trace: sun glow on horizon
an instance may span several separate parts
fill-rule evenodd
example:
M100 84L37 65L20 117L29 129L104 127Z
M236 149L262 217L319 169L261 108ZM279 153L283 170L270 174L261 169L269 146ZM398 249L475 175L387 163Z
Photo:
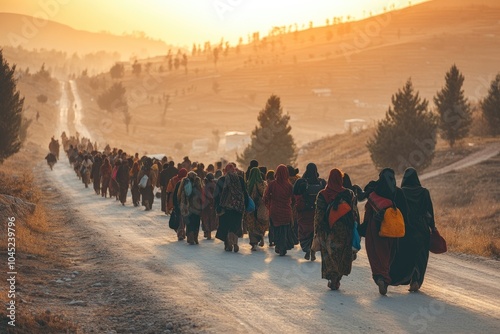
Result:
M272 1L260 0L185 0L181 2L176 0L149 0L145 1L129 0L109 0L103 1L93 0L53 1L56 5L48 6L42 2L34 0L23 1L11 0L3 0L0 6L0 12L11 12L35 16L41 12L51 20L66 24L76 29L95 31L106 31L119 35L136 31L141 31L151 38L164 40L166 43L189 46L193 43L204 43L206 40L216 44L221 38L235 45L241 36L246 43L248 34L259 32L264 36L275 26L297 27L300 31L308 27L311 21L314 27L325 25L327 18L331 24L334 17L341 17L345 20L359 20L383 12L384 8L389 11L393 6L397 9L427 0L402 1L378 0L353 0L349 1L329 0L311 2L306 0L276 0Z

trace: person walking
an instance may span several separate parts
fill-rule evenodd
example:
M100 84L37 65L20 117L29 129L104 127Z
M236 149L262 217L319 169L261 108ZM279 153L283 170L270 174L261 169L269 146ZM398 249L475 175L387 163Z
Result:
M314 219L314 225L315 233L321 245L321 258L322 278L328 280L327 286L332 290L339 290L341 278L351 273L353 259L352 240L354 222L357 221L359 214L356 205L356 198L354 193L350 190L343 187L343 173L338 169L331 169L326 188L320 191L317 197ZM338 219L332 220L329 210L341 211L341 207L346 209L343 215L339 214Z
M287 167L284 165L279 165L276 170L275 180L270 182L264 194L264 202L269 211L270 225L273 226L275 246L275 252L282 256L286 255L288 250L293 249L295 244L299 244L292 229L293 219L293 215L292 206L294 205L295 199L293 195L293 188L289 180L289 175Z

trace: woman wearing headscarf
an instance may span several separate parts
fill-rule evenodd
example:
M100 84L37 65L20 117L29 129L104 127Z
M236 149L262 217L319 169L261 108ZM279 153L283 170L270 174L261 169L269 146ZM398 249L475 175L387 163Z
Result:
M305 254L304 258L307 260L315 261L316 257L314 251L311 251L311 247L314 234L314 220L316 204L315 204L318 193L326 187L326 180L319 178L317 167L314 163L309 163L306 168L306 170L302 177L296 181L293 189L296 201L296 208L298 217L297 221L298 225L298 238L301 247Z
M128 190L129 186L129 169L128 162L127 160L123 160L117 171L116 179L118 184L119 192L119 199L123 207L125 204Z
M138 175L138 183L145 174L148 178L147 180L146 187L141 189L141 191L143 202L142 204L145 206L145 211L151 211L154 199L153 189L157 182L157 175L153 167L153 162L151 158L147 158L144 160L144 164L140 171Z
M262 248L264 245L264 236L269 224L269 213L263 201L263 196L266 188L266 184L262 177L262 174L258 167L253 167L250 171L247 183L248 194L255 204L255 211L245 214L245 218L248 230L249 238L249 242L252 247L251 250L256 252L258 244Z
M354 226L354 222L358 217L359 213L355 204L355 196L352 191L343 187L343 173L338 169L331 169L326 188L320 191L317 198L314 222L315 232L318 236L321 246L322 278L328 280L328 287L333 290L338 290L340 286L340 281L342 277L350 274L352 267L353 256L352 245L352 235ZM351 210L334 222L332 227L329 222L327 209L330 204L332 210L337 210L339 206L343 202L348 204Z
M140 169L139 161L134 161L131 169L129 173L130 183L131 192L133 205L136 207L139 206L140 202L140 190L138 184L138 176Z
M405 236L399 240L399 246L394 261L391 266L391 278L393 282L402 285L410 284L409 291L413 292L418 291L423 283L429 256L430 234L430 230L435 230L435 226L433 206L429 192L426 188L422 187L416 170L410 167L406 169L402 180L401 187L407 201L409 210L405 233Z
M101 196L106 198L107 196L108 188L110 183L112 172L112 167L111 165L108 157L106 157L103 162L102 166L100 167L101 185ZM111 196L111 191L110 193L110 198Z
M255 167L258 167L259 165L257 160L251 160L247 169L245 173L245 181L248 182L250 175L251 169Z
M213 173L209 172L205 179L203 190L203 198L202 205L203 203L202 214L202 228L204 233L204 237L211 241L211 232L217 230L218 225L218 221L217 216L215 211L214 194L216 183Z
M176 176L171 179L168 186L167 190L173 194L169 197L172 199L171 210L175 210L177 216L179 220L179 227L175 230L177 234L178 240L181 241L185 239L186 235L185 227L185 223L181 215L179 203L177 193L178 195L179 186L182 179L187 176L188 171L184 168L181 168Z
M293 219L293 214L292 207L295 203L295 199L293 195L293 188L289 180L289 175L287 167L284 165L278 165L276 172L276 179L270 182L264 194L264 202L269 210L270 223L273 227L274 231L275 252L282 256L286 255L287 251L294 248L294 244L299 244L292 229Z
M389 168L385 168L380 172L379 177L376 183L372 183L373 188L365 188L365 192L369 191L368 200L365 206L365 213L363 221L366 227L365 245L372 273L372 277L379 289L379 294L386 295L388 286L393 284L391 277L391 266L396 254L397 249L398 239L379 236L380 226L386 209L394 204L401 212L404 218L406 225L407 219L408 208L404 193L401 189L396 186L395 174L393 170Z
M91 169L91 177L93 181L93 188L96 194L99 195L100 193L100 184L101 180L100 175L100 168L102 165L102 158L100 153L97 153L94 159L94 162Z
M197 175L195 171L190 171L187 175L180 183L178 190L177 197L182 218L186 226L187 243L191 245L199 244L198 237L200 226L200 216L202 208L202 191L201 180Z
M225 250L239 252L238 238L242 236L242 217L248 202L248 196L243 178L237 175L236 170L233 164L229 163L225 168L225 175L218 179L214 195L216 211L219 216L219 226L216 235L217 239L224 241Z
M272 226L270 221L269 220L268 233L268 237L269 247L271 247L275 246L274 231L274 227ZM275 171L273 170L268 170L266 173L265 177L266 185L266 190L269 185L270 181L276 180L275 179Z
M121 163L119 159L115 159L113 165L113 167L110 181L109 186L110 197L115 197L117 201L118 199L119 201L119 188L118 184L116 180L117 173Z

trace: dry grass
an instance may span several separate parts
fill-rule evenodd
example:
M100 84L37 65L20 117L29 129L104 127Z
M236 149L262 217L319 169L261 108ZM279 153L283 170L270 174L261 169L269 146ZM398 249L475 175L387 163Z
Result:
M436 218L436 224L444 236L451 251L475 254L500 259L500 178L498 178L498 167L500 163L500 155L477 165L456 172L452 172L426 181L424 185L430 190L433 201Z
M33 283L34 275L39 277L43 272L32 271L24 273L24 266L19 263L26 263L28 258L40 258L44 261L53 261L57 254L49 250L50 240L50 234L49 222L52 218L41 200L43 196L41 190L36 183L33 171L27 161L32 161L33 157L24 150L0 165L0 194L10 195L35 204L36 208L32 214L23 211L20 217L16 216L15 236L16 242L16 261L18 265L19 276L17 276L16 285L18 291L16 301L16 328L5 325L10 320L6 317L5 308L0 311L0 332L5 333L76 333L76 325L65 319L63 314L53 314L49 311L40 309L25 300L30 300L30 291L27 287ZM6 227L4 226L1 231L0 246L2 258L6 258L7 240L5 236ZM1 293L0 302L5 304L9 301L6 293ZM6 218L1 220L7 222Z

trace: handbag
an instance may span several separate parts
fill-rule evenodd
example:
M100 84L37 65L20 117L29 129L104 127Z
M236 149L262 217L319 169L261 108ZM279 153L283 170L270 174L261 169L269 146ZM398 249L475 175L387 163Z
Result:
M390 207L385 210L384 217L381 223L380 231L379 232L379 236L384 237L395 238L399 238L404 237L405 233L405 228L404 219L401 212L398 208L394 207Z
M319 237L319 234L316 233L313 238L313 240L311 246L311 251L317 252L321 251L321 241Z
M352 249L357 252L358 251L361 249L361 240L360 236L358 232L358 223L355 221L354 223L352 241Z
M173 210L170 215L169 222L169 227L174 230L175 230L176 232L179 227L179 217L176 211L177 210Z
M255 211L255 203L251 197L248 197L248 202L246 208L246 212L250 213Z
M140 180L138 186L141 188L145 188L147 185L148 180L148 176L145 174Z
M446 252L447 250L447 245L445 239L442 237L437 229L434 229L431 233L430 238L430 242L429 251L435 254L441 254Z

